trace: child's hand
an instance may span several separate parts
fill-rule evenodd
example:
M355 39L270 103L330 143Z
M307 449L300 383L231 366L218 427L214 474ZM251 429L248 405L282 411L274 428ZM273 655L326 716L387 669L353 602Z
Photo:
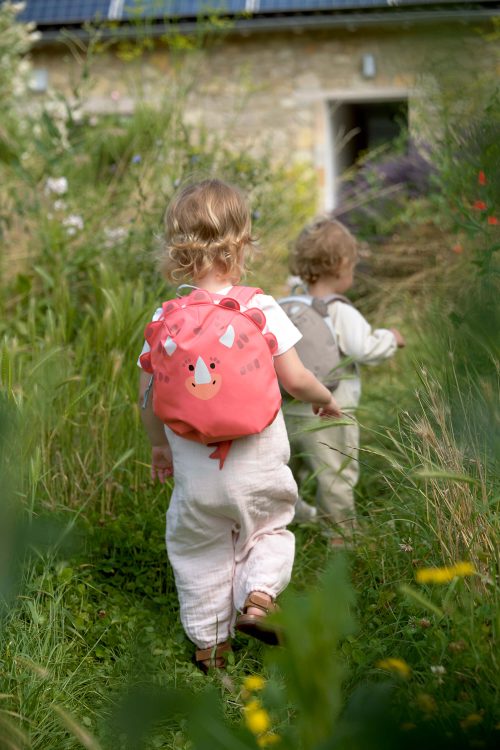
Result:
M340 408L332 395L330 401L328 405L324 405L312 404L313 412L321 418L341 418L341 412Z
M151 477L154 482L157 479L163 484L167 478L173 476L173 463L171 450L169 444L152 446Z
M395 337L398 348L402 348L406 346L406 342L404 338L398 329L392 328L390 329L394 336Z

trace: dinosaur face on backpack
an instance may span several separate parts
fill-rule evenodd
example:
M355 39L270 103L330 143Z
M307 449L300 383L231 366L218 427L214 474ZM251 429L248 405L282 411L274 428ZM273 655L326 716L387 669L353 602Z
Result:
M266 323L264 314L258 307L241 312L239 302L232 298L223 298L217 305L209 292L197 290L187 297L164 303L162 317L147 326L145 334L151 350L141 357L141 365L147 371L154 372L153 407L158 417L179 435L205 443L231 439L259 432L273 420L279 408L281 400L273 363L273 355L277 349L277 341L272 333L262 334Z
M222 383L222 373L218 371L216 361L220 366L220 360L211 359L206 363L202 356L198 356L194 365L190 360L187 367L190 374L185 381L185 385L190 395L202 400L207 400L213 398L220 390Z

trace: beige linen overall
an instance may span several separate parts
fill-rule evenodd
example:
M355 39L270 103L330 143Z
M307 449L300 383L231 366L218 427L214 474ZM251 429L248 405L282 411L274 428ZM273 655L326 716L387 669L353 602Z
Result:
M174 572L180 605L181 621L188 637L200 648L206 648L225 641L232 632L237 609L241 610L248 593L261 590L275 598L289 583L294 557L294 535L284 527L292 520L297 496L297 487L287 463L289 459L289 444L281 411L273 423L261 433L233 441L222 471L218 461L209 458L212 448L180 438L166 427L166 433L173 455L175 485L167 515L166 541L168 556Z
M359 427L354 416L354 410L358 404L360 388L359 377L354 379L341 381L334 394L336 400L343 412L352 415L352 422L347 425L340 425L330 422L323 422L323 429L308 432L307 428L322 426L318 418L313 416L311 407L305 404L290 404L286 409L286 420L295 463L296 476L300 471L299 462L303 463L314 473L317 483L317 492L316 499L319 517L333 521L345 536L349 537L356 525L356 514L354 496L354 490L359 477Z

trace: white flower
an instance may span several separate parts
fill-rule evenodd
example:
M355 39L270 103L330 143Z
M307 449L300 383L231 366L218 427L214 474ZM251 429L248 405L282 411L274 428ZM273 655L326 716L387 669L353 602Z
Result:
M10 8L16 13L20 13L24 10L26 6L26 2L18 2L14 3L11 3Z
M432 673L436 675L442 675L446 673L446 670L444 666L440 665L434 665L430 667Z
M411 540L410 539L406 540L403 539L402 541L399 545L400 550L406 553L408 553L413 552L413 548L411 544Z
M66 210L67 206L66 202L63 200L59 199L54 202L53 206L56 211L59 211Z
M67 234L71 236L75 235L77 231L83 230L84 224L82 217L78 215L71 214L62 221L63 226L66 227Z
M68 190L68 182L65 177L53 178L48 177L46 182L45 189L45 193L54 193L58 195L64 195Z
M123 227L118 227L114 228L104 228L104 234L106 239L104 243L104 247L111 248L117 244L124 240L128 237L128 230Z

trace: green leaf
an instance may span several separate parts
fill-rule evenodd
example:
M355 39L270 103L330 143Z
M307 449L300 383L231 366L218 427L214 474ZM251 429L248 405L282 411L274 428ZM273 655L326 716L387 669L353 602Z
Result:
M417 591L408 585L404 584L399 586L399 591L426 610L430 610L440 618L444 617L444 612L429 599L424 595L418 591Z

